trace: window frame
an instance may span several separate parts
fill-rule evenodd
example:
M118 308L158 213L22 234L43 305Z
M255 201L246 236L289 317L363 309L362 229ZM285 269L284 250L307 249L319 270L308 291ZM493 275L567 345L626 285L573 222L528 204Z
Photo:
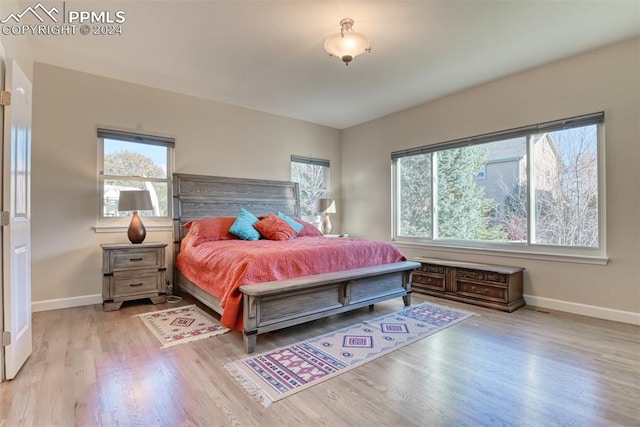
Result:
M292 169L291 167L293 163L297 163L310 165L321 166L327 168L323 182L324 186L323 191L319 198L330 198L330 160L294 155L290 155L290 174ZM301 218L313 223L319 223L320 219L317 212L309 216L303 214L302 210L301 208L300 216ZM302 191L306 189L299 183L299 196L302 206ZM290 175L290 178L293 182L293 176Z
M392 193L392 240L403 246L420 248L431 247L446 251L489 254L538 259L547 259L599 264L608 263L606 244L606 194L605 151L604 140L605 134L604 111L591 114L486 134L393 152L391 153ZM439 151L503 140L517 137L527 137L527 162L526 166L527 180L527 238L525 242L504 242L448 239L438 240L436 226L437 207L433 206L431 218L432 228L432 238L404 236L398 234L400 226L399 222L401 217L399 196L401 189L397 160L403 157L419 154L435 153ZM531 190L534 158L531 154L534 145L530 143L531 136L543 133L587 126L596 124L597 140L598 208L598 247L577 247L531 243L532 231L532 207L533 198ZM432 179L430 180L432 201L434 196L433 187L437 182L437 165L432 164Z
M142 216L146 229L171 229L173 214L172 180L174 168L175 148L175 142L174 138L101 128L97 128L98 148L98 207L97 224L94 228L96 232L118 231L129 226L130 217L126 216L116 217L104 217L105 180L123 178L129 181L144 181L167 183L167 216ZM117 140L131 143L161 146L167 148L166 169L166 178L131 176L126 175L120 176L105 176L104 171L105 149L105 139Z

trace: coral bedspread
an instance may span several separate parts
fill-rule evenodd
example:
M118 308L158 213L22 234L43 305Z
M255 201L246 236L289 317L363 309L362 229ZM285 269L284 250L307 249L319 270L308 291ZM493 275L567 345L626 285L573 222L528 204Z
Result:
M386 242L353 238L299 237L286 241L260 240L255 241L235 240L222 240L192 245L192 236L188 235L182 240L180 252L177 257L176 266L185 277L209 293L220 299L220 305L223 309L221 324L236 330L242 330L242 296L238 288L242 285L280 280L304 276L359 268L407 260L396 246Z

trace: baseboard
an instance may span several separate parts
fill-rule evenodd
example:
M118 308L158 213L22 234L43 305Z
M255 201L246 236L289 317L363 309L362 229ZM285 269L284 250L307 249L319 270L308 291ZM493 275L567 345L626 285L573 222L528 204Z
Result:
M629 312L601 307L570 302L528 295L523 295L527 305L554 310L614 321L632 324L636 325L640 325L640 313Z
M528 305L592 317L632 324L636 325L640 325L640 313L636 313L582 304L547 298L528 295L524 295L524 299ZM32 311L35 312L67 308L97 304L102 304L102 295L99 294L76 297L48 300L32 302Z
M90 305L97 304L102 304L102 294L96 294L94 295L89 295L76 297L56 299L32 302L32 311L36 312L67 308Z

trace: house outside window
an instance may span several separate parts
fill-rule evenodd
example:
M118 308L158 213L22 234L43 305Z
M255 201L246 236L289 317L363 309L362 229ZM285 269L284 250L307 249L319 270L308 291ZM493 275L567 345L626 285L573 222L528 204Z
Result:
M394 173L394 239L398 241L452 246L510 250L565 255L583 255L604 256L604 172L602 127L604 112L552 122L392 153Z
M173 154L175 143L172 138L168 138L102 129L98 129L98 139L100 160L99 183L100 202L99 213L99 223L104 226L120 226L128 223L123 219L118 219L125 217L128 221L132 212L118 211L119 192L125 190L149 190L154 210L139 211L140 215L146 217L145 224L154 225L166 224L171 217L171 179L173 171Z
M291 181L299 184L301 212L301 218L316 223L320 222L316 206L319 199L329 197L329 187L330 165L329 160L317 159L291 155Z

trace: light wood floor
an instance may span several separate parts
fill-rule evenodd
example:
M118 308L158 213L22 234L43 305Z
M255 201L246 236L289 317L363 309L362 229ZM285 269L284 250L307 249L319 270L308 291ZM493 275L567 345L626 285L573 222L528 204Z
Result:
M126 304L117 312L103 312L100 305L33 313L34 351L16 379L0 384L0 426L131 426L473 426L492 425L527 426L640 426L640 327L561 313L549 313L526 307L510 314L414 294L414 304L425 300L474 311L477 315L443 331L265 408L244 393L223 368L224 363L244 356L241 335L237 332L163 349L135 314L176 306L167 304L151 305L146 300ZM401 299L377 305L372 313L365 309L258 337L258 353L403 308ZM180 304L194 303L187 299Z

